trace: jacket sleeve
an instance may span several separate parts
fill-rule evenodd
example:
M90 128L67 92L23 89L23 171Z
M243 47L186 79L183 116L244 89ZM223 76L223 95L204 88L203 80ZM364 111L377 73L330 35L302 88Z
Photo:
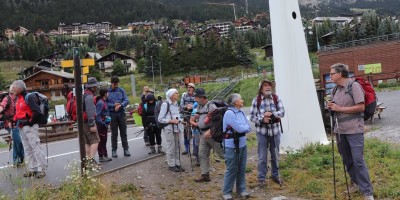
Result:
M129 99L125 91L125 89L124 91L121 87L120 89L121 89L122 96L123 100L122 98L122 103L121 103L124 109L129 103Z
M180 102L180 111L183 111L184 109L185 98L187 94L185 91L182 95Z
M170 119L169 120L168 115L166 115L168 111L167 110L167 102L163 102L161 106L160 111L158 118L158 121L161 123L169 123Z
M274 116L281 118L283 118L285 114L285 112L283 104L280 98L278 97L277 105L276 105L277 107L275 112L273 112Z
M243 119L241 117L239 119L239 115L242 115L242 112L235 113L234 111L230 110L229 110L225 112L223 119L223 124L224 132L228 126L232 127L236 132L241 133L246 133L250 132L251 128L249 124L246 118Z
M250 120L255 123L256 126L259 126L261 123L263 116L259 116L260 113L258 112L257 105L257 97L253 99L252 104L250 111Z
M102 125L105 126L106 126L101 117L103 116L101 115L104 107L104 103L102 101L98 101L96 104L96 121L97 123Z
M94 98L92 94L87 94L85 98L85 105L86 113L88 120L88 125L91 127L95 125L96 108L94 104Z
M4 97L2 101L1 100L0 105L3 109L4 112L6 107L6 106L8 102L8 98L6 97Z

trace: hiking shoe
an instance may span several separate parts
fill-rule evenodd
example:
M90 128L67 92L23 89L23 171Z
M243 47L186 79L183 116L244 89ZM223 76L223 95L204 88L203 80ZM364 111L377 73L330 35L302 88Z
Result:
M113 158L117 158L118 156L117 151L116 150L112 150L112 156Z
M169 167L169 170L174 172L178 172L181 170L175 166L171 167Z
M107 162L112 161L112 159L108 157L99 157L99 162Z
M241 192L243 193L240 193L239 197L245 198L249 198L250 197L250 193L246 192Z
M223 195L223 199L226 200L233 200L233 199L232 195L228 194L227 195Z
M128 152L130 151L126 149L125 151L124 149L124 156L128 156L127 157L131 156L130 152Z
M40 172L36 172L34 176L36 178L40 179L45 177L46 175L47 174L43 171L38 171Z
M210 182L211 180L210 181L210 176L207 174L202 174L200 178L196 179L195 178L195 182L199 182L197 183L204 182Z
M200 166L200 163L198 158L194 159L196 160L195 163L196 166Z
M145 146L150 146L150 143L149 142L145 142Z
M150 150L152 150L147 154L151 155L152 154L156 154L156 151L154 146L150 146Z
M364 195L364 200L374 200L374 199L373 195Z
M266 186L266 184L265 180L258 180L258 187L262 188Z
M164 151L162 151L162 147L163 146L159 145L157 151L157 153L162 154L164 154Z
M278 177L271 177L271 178L273 181L274 182L280 185L283 184L283 180Z
M26 172L24 175L23 173L23 177L34 177L35 176L37 172L33 171L30 171Z
M180 170L180 171L185 172L185 170L182 166L178 165L175 166Z
M186 150L182 152L182 155L187 155L188 153L188 151Z
M349 193L351 194L355 193L359 191L359 188L357 184L354 183L353 182L349 188L349 191L346 190L344 193L346 194Z

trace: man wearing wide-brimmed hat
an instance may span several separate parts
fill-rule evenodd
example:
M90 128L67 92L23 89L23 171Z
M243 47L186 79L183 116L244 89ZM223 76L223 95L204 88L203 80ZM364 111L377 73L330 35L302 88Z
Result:
M94 103L94 94L99 86L100 85L95 77L89 77L87 82L85 85L85 89L83 98L84 102L84 119L85 145L87 161L87 167L92 167L98 163L93 159L97 151L100 140L97 129L95 121L96 115L96 107Z
M275 183L282 184L282 181L279 174L279 166L278 162L279 154L280 137L282 132L282 127L280 122L280 118L284 117L285 111L280 98L273 91L275 83L267 79L263 79L259 84L259 88L257 96L253 99L250 114L251 121L255 123L258 148L258 183L260 187L264 187L266 182L266 177L268 169L267 165L268 148L271 155L271 164L272 168L271 173L271 178Z
M193 83L189 83L187 86L187 92L184 92L182 95L180 103L180 111L186 112L186 115L184 116L188 116L183 118L185 122L189 123L190 119L190 115L188 114L187 113L191 113L195 99L194 94L195 86ZM181 153L184 155L188 154L190 150L190 139L191 134L190 132L191 130L189 126L185 126L184 135L184 140L185 150Z

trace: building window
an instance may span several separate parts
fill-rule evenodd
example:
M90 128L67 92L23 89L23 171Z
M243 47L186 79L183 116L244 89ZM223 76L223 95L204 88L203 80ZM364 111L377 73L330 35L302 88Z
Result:
M46 81L41 81L41 84L42 86L49 85L49 83L46 79Z

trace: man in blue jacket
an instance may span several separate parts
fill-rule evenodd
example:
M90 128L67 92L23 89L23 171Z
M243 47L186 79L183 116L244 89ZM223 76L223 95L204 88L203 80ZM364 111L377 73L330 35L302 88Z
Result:
M111 122L111 127L112 135L111 133L112 153L112 157L118 157L117 151L118 131L119 128L122 145L124 152L124 156L130 156L129 148L127 138L127 129L126 120L125 107L129 104L129 100L124 89L119 87L119 79L116 75L111 78L111 86L108 91L109 95L108 97L108 101L107 105L110 112Z

